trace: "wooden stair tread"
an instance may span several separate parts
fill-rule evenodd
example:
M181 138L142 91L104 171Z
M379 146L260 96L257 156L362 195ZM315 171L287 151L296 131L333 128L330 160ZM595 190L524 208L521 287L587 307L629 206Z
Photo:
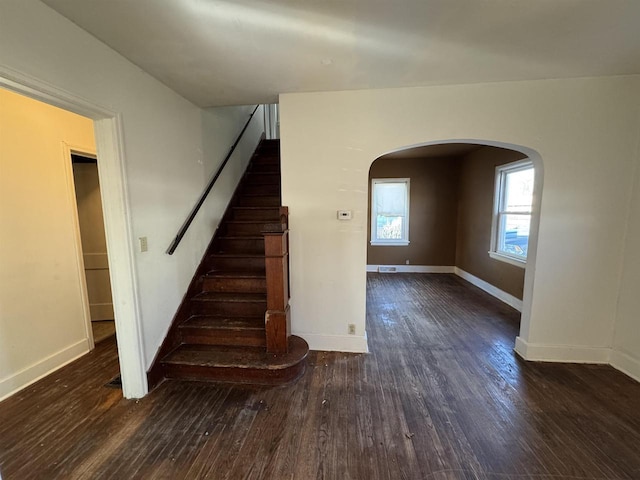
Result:
M264 254L254 253L250 253L228 252L217 252L215 253L211 253L207 256L213 257L234 258L264 258L265 256Z
M162 360L163 365L176 365L193 366L213 368L238 369L281 370L296 365L306 358L308 351L308 344L298 336L290 336L289 341L289 352L284 354L273 354L267 353L265 348L261 347L202 345L194 345L184 344L177 348Z
M212 270L204 275L204 277L209 278L231 278L254 279L262 279L266 278L265 271L255 270L250 270L226 271Z
M255 219L243 219L241 220L228 220L224 223L239 224L266 224L275 223L277 222L273 220Z
M255 210L273 210L277 212L279 212L280 207L278 206L236 206L232 209L239 210L250 210L248 211Z
M192 300L203 302L226 302L249 303L255 303L266 302L266 294L258 293L241 293L233 292L235 293L221 292L202 292L192 297Z
M233 330L237 329L262 331L265 330L265 322L264 317L236 317L207 315L193 315L186 322L180 325L181 328L192 328Z
M275 194L254 193L251 192L247 192L243 193L243 196L248 197L260 197L279 198L279 195Z
M249 235L227 235L223 236L220 236L219 239L222 240L263 240L264 238L263 236Z

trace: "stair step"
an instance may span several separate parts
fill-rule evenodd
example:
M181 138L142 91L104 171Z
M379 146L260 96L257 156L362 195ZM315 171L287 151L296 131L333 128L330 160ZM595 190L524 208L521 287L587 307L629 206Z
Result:
M266 277L263 272L228 272L212 271L203 276L202 290L209 292L261 293L266 294Z
M251 184L247 183L242 186L241 195L267 195L280 196L280 183L274 184Z
M245 178L247 184L254 185L264 184L275 185L280 185L281 177L280 172L261 172L249 171Z
M252 163L249 169L249 173L266 173L270 174L271 173L280 175L280 163L270 162L272 163Z
M228 220L223 223L226 235L231 236L239 236L243 235L252 236L261 236L265 225L274 222L262 220Z
M266 345L265 317L243 317L209 316L200 315L191 317L179 327L183 343L188 344L248 346L253 347Z
M257 221L263 221L269 223L280 220L280 207L272 207L252 206L250 207L242 206L232 208L234 220Z
M272 145L262 144L257 150L256 155L275 154L279 156L280 154L280 146L278 145Z
M216 238L215 251L219 253L240 253L258 255L264 255L264 238L261 234L260 236L228 236Z
M258 293L217 292L202 292L191 298L191 315L206 315L252 317L263 316L266 311L266 294Z
M208 254L206 261L207 270L215 270L241 272L251 272L264 274L265 268L265 259L264 254L226 253Z
M280 384L295 380L304 373L308 351L308 345L302 338L293 335L289 339L289 352L285 354L268 354L264 348L255 347L220 346L204 345L182 345L165 357L162 362L164 373L169 378L262 384Z
M275 195L251 194L247 194L246 192L242 195L241 195L238 201L239 206L280 206L281 202L279 194Z
M252 166L251 171L257 166L264 166L270 168L277 169L279 172L281 168L279 156L275 155L271 156L264 155L260 155L262 156L254 157L251 161Z

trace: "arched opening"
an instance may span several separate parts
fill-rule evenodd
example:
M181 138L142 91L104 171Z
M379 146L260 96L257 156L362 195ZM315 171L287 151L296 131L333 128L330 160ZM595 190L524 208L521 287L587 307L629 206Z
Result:
M525 147L498 142L474 140L452 140L407 146L381 155L372 162L369 172L367 255L367 271L381 273L446 273L459 276L521 312L518 336L526 338L530 327L531 300L533 291L543 174L542 159L538 153ZM406 192L406 206L403 202L402 192Z

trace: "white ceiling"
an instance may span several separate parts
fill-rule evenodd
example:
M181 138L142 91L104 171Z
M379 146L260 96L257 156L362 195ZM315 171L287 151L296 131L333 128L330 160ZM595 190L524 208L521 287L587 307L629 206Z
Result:
M640 73L640 0L235 0L42 0L47 4L107 44L171 88L200 106L209 106L276 102L278 93L488 82L496 81L629 74Z

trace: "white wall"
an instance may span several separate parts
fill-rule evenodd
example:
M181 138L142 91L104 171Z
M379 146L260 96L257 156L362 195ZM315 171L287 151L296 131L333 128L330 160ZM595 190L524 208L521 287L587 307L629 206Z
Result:
M128 240L134 251L133 265L135 270L133 288L138 290L141 341L139 346L146 368L151 363L221 214L220 206L225 203L219 190L213 193L175 254L169 257L164 253L207 181L209 174L230 146L244 119L245 110L236 111L232 109L204 112L175 93L66 19L36 0L0 2L0 75L15 72L21 77L33 78L40 84L114 112L121 121L131 236ZM128 389L128 365L137 360L121 349L119 358L127 357L122 373L126 396L140 396L146 392L146 383L140 374L136 389ZM134 335L138 325L135 318L116 318L120 335ZM247 152L257 143L261 127L257 127L249 134ZM137 252L137 237L148 237L149 252ZM225 129L210 131L203 130L216 122L228 125ZM100 178L104 196L110 179ZM262 112L257 112L256 123L261 124ZM109 215L106 211L107 235L109 239Z
M91 120L0 89L0 306L0 399L56 367L73 359L89 350L90 344L87 320L83 306L83 280L79 262L81 253L77 229L71 160L63 149L63 143L85 148L87 152L95 151L93 124Z
M310 341L311 348L364 348L365 314L365 276L367 205L367 174L370 164L381 154L411 145L454 140L483 140L498 145L527 147L530 154L538 153L543 161L544 181L537 260L527 269L521 337L521 353L530 358L585 361L606 361L611 344L623 248L623 234L638 127L640 76L517 82L470 85L280 95L284 205L290 206L292 289L292 330ZM348 222L336 220L336 209L353 209L353 220ZM357 338L346 336L348 323L356 323Z
M615 366L640 381L640 258L640 165L637 165L635 175L635 184L630 206L629 221L627 228L625 249L622 275L611 362ZM639 163L640 163L640 155L637 154Z

